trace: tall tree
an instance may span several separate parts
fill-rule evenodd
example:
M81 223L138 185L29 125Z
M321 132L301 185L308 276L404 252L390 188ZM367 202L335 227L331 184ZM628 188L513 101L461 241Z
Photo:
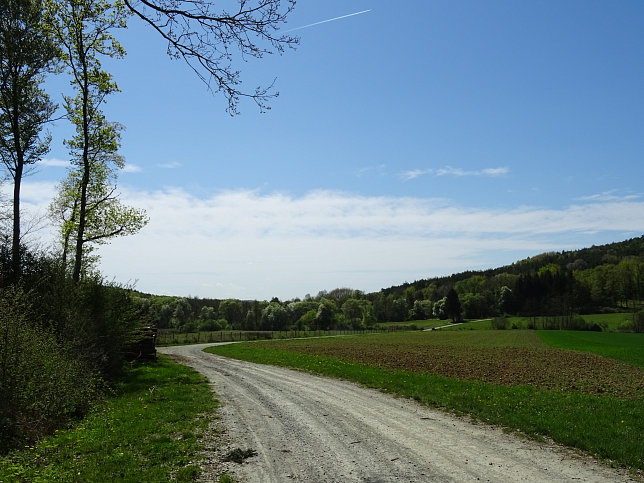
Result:
M46 73L56 60L57 51L51 37L43 27L42 6L38 0L0 0L0 157L13 180L12 267L15 276L20 274L20 253L21 231L20 200L21 183L29 166L38 161L49 149L50 136L41 136L44 124L50 120L56 108L47 95L40 87Z
M112 163L95 161L86 194L87 202L85 228L83 234L83 253L82 270L91 266L93 260L91 256L92 246L87 244L103 244L115 237L136 234L149 220L144 210L126 206L119 200L116 184L117 174L116 170L121 168L124 162L121 156L113 156ZM50 205L50 214L53 220L59 223L61 227L63 264L67 266L67 260L73 238L79 232L80 183L82 176L80 167L74 166L69 170L68 175L59 185L57 195Z
M446 315L451 318L453 322L457 322L461 319L462 307L456 290L452 288L448 292L446 296L445 301L444 310Z
M235 8L229 12L224 9L218 11L210 0L124 0L126 7L137 17L150 26L168 42L168 53L171 57L185 60L203 82L214 92L222 92L228 103L228 112L232 115L238 112L237 107L241 97L252 99L262 110L269 109L267 102L279 94L273 91L273 84L250 91L242 90L240 72L233 67L234 56L238 55L244 60L249 57L260 58L267 54L282 53L287 48L293 48L300 42L298 38L280 32L280 26L286 23L287 16L295 7L295 0L286 0L283 7L281 0L238 0Z
M111 75L102 69L101 57L122 58L126 52L112 34L113 30L126 27L127 12L123 3L119 0L111 2L104 0L46 0L48 21L63 51L62 57L71 75L71 84L77 96L63 98L69 118L76 128L76 135L66 143L70 150L73 165L77 167L78 181L77 207L73 210L75 216L73 220L74 227L75 253L72 277L75 281L80 280L85 243L89 240L86 233L91 208L89 204L89 191L94 178L110 163L118 159L119 133L116 124L108 122L100 108L108 95L118 91L118 87Z

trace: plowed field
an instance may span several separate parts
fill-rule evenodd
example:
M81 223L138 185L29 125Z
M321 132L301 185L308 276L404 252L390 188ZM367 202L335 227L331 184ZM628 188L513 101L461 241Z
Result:
M579 391L596 395L603 394L632 399L644 397L644 371L631 365L611 359L591 354L548 347L531 331L491 331L487 333L474 333L432 332L345 338L281 341L270 344L276 349L292 351L313 355L325 356L393 369L432 374L466 380L474 380L510 386L525 385L567 391Z

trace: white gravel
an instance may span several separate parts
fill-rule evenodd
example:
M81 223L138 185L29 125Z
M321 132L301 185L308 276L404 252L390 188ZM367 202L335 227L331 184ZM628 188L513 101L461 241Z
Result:
M258 453L241 464L221 463L221 449L208 457L205 481L216 481L215 475L223 469L242 482L399 482L488 481L497 482L576 481L599 482L634 481L626 474L554 445L534 442L486 425L477 425L437 410L430 409L409 400L397 398L347 382L315 376L302 372L234 360L201 352L212 343L188 346L158 348L159 352L178 356L181 361L207 376L223 406L219 411L219 425L228 444L225 448L253 449Z

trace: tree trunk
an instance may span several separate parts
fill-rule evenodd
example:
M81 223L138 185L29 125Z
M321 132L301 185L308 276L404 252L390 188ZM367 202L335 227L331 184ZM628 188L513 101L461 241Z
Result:
M90 179L89 140L90 135L89 132L89 83L88 66L85 58L81 56L80 59L82 67L83 85L82 119L83 125L83 152L82 156L83 168L83 176L81 182L81 186L78 229L76 245L75 263L72 278L74 282L79 282L82 266L84 235L86 222L87 200L87 189ZM81 35L80 43L82 47L82 37ZM83 48L79 51L84 52Z
M13 222L12 245L12 269L14 279L18 279L21 272L21 252L20 237L21 233L20 224L20 194L23 165L21 158L18 161L14 175L13 209ZM20 158L23 156L17 156Z

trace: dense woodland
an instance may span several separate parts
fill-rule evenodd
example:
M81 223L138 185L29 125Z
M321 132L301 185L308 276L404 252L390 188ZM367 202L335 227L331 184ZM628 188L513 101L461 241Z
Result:
M357 329L370 327L383 322L401 322L433 318L450 319L474 319L508 315L537 316L566 315L639 310L644 299L644 236L621 242L574 251L544 253L504 267L483 271L458 273L447 277L431 278L384 289L373 294L347 288L339 288L294 300L251 301L230 299L225 300L173 297L137 294L135 300L146 320L160 328L172 328L183 331L212 330L271 330L304 329L319 330L348 328Z

